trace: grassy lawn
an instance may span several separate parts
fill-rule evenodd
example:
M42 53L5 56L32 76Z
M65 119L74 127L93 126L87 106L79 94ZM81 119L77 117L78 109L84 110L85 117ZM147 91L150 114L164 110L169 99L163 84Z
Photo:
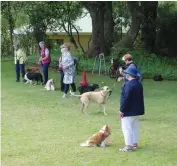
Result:
M117 83L114 88L112 96L108 99L107 109L108 117L97 113L98 109L97 104L91 104L88 110L89 116L85 117L79 110L80 106L79 98L70 97L67 99L61 99L62 93L58 90L59 86L59 74L55 71L50 71L49 76L55 79L57 90L53 92L45 91L41 85L34 86L32 85L25 85L21 82L16 84L13 62L2 62L2 114L2 165L5 166L90 166L170 166L177 166L177 160L177 82L172 81L154 82L151 80L144 80L143 84L144 88L146 115L141 117L140 130L140 149L131 153L121 153L117 149L123 147L124 143L120 122L117 118L117 114L119 110L119 103L121 84ZM105 124L110 124L112 131L111 137L113 144L105 149L101 148L88 148L80 147L79 144L84 141L90 136L99 130ZM99 76L86 75L90 83L95 82L101 84L102 81L111 88L115 82L107 76ZM81 74L77 78L77 86L81 79Z

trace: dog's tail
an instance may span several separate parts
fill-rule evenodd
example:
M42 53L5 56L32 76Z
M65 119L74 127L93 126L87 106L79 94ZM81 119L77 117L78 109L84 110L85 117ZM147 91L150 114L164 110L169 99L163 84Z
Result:
M73 94L73 91L72 93L70 89L70 92L71 96L80 97L81 97L81 95L77 95Z
M81 143L80 146L83 147L90 147L90 144L89 146L87 142L83 142L85 143Z

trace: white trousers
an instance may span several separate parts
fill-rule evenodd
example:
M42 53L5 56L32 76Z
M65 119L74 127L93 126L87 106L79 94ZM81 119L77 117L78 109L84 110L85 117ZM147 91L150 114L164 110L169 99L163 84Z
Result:
M129 145L138 144L139 132L139 117L137 116L133 116L129 117L123 117L121 120L122 126L123 136L124 134L125 145Z

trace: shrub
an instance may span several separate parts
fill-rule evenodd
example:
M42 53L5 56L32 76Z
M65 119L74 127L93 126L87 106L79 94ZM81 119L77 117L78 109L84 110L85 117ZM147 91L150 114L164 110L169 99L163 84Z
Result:
M164 57L154 54L146 53L148 52L143 51L143 49L130 50L126 48L121 48L114 45L113 49L112 47L111 57L117 58L121 58L125 53L129 53L133 55L133 59L142 70L143 77L148 78L152 78L155 74L159 73L165 78L163 79L173 80L177 80L177 59Z

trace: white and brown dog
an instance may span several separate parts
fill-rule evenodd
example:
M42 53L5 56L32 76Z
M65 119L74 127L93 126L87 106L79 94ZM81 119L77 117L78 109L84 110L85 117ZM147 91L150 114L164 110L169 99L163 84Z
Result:
M104 107L104 115L108 115L106 113L106 102L107 98L111 95L112 91L111 90L108 86L103 86L105 87L102 87L100 91L94 92L95 91L91 92L88 92L84 93L81 95L77 95L73 94L70 90L71 96L81 97L80 98L80 100L82 104L81 111L87 115L86 111L85 111L88 106L90 102L90 101L98 103L100 107L100 110L98 111L101 111L101 105L105 106Z
M53 79L49 79L51 80L48 80L45 86L46 91L47 90L51 90L54 91L55 89L55 87Z
M97 134L95 134L91 137L85 142L80 144L80 146L87 147L94 147L98 146L102 147L106 147L106 145L111 144L110 137L111 133L110 126L108 125L104 125Z

